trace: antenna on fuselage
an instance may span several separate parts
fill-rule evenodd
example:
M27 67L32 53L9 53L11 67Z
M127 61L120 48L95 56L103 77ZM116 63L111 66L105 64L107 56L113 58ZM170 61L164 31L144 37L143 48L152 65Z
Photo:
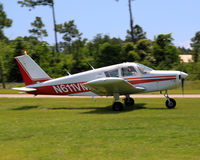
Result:
M87 63L94 71L95 68L88 62Z
M68 73L66 74L71 75L70 72L69 73L67 69L63 69Z

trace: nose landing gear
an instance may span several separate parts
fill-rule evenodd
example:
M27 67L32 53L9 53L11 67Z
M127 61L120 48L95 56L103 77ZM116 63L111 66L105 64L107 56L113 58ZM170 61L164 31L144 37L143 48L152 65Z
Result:
M165 94L164 95L167 99L165 105L166 103L166 107L169 109L172 109L176 107L176 103L175 99L169 97L168 95L168 91L166 90L165 89Z

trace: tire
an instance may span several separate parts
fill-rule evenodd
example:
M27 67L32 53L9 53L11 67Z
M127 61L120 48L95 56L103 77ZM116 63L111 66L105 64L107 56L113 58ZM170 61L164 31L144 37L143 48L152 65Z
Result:
M166 100L166 107L169 109L174 109L176 105L176 101L174 99L170 98L169 99L169 100ZM170 100L170 102L168 101Z
M133 98L128 98L130 99L126 98L125 98L124 102L126 106L131 106L135 104L133 103L135 103Z
M114 102L112 107L113 109L113 111L122 111L123 109L123 104L120 102Z

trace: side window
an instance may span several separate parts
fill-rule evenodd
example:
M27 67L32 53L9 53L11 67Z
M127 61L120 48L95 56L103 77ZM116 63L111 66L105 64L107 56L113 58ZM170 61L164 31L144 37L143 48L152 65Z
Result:
M121 68L121 72L123 77L130 76L135 76L137 72L136 71L134 67L133 66L129 66L127 67Z
M118 70L117 68L116 70L106 71L105 73L106 77L119 77Z

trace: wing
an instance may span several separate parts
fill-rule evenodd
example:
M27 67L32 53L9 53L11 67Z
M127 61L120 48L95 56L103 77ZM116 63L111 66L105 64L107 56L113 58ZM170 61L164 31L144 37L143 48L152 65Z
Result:
M144 91L145 91L145 89L141 87L135 87L123 79L121 78L108 77L110 78L102 78L94 80L88 82L83 84L85 86L90 89L92 89L90 90L96 94L103 96L113 96L113 93L119 93L121 95L131 94L138 93Z

